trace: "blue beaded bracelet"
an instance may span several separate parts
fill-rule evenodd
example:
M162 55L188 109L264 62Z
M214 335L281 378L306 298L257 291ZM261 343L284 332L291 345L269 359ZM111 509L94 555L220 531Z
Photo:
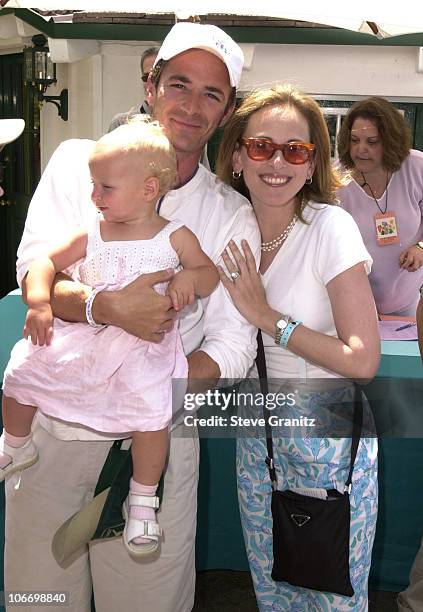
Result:
M282 334L281 338L279 343L281 347L286 348L290 337L292 333L297 326L301 324L301 321L291 321L286 327Z

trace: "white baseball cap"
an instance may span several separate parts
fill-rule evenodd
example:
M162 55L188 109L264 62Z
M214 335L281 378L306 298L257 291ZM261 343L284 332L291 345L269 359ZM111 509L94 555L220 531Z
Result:
M5 145L13 141L19 137L23 131L25 126L25 121L22 119L0 119L0 149Z
M225 64L229 73L230 81L232 87L239 87L244 60L243 52L237 43L221 29L214 25L202 24L187 22L180 22L174 25L164 40L155 61L155 66L159 60L168 60L181 53L190 49L202 49L211 52L222 60Z

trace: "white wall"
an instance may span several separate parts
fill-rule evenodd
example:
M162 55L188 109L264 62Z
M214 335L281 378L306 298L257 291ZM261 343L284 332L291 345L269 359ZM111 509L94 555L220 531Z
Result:
M279 80L289 81L311 94L351 96L379 95L389 97L413 98L416 102L423 100L423 74L416 72L418 53L418 48L414 47L337 46L331 45L257 45L255 49L252 70L243 72L241 89L247 91L253 87L261 85L268 85Z
M57 64L58 85L49 88L48 95L58 95L63 88L67 87L69 91L69 118L67 122L57 117L57 112L53 104L44 104L41 116L41 161L43 169L59 143L68 138L84 138L97 139L107 131L110 122L114 115L140 105L144 98L140 73L140 57L145 49L158 43L150 42L140 44L129 41L124 43L102 42L100 53L69 64Z
M251 69L243 72L240 90L247 92L250 88L285 80L316 96L354 99L358 96L378 95L423 103L423 74L417 72L418 47L384 47L317 45L255 45ZM143 50L155 43L151 42L140 43L130 41L121 43L103 42L100 46L100 53L72 63L58 65L59 81L55 89L58 94L64 86L69 88L69 122L63 122L57 115L56 109L50 104L44 105L42 113L42 163L44 167L55 147L66 138L97 138L106 131L110 121L116 113L126 111L139 104L143 98L139 62ZM52 94L53 87L47 93Z
M112 118L118 113L127 111L134 107L139 107L144 99L144 93L142 85L140 69L140 57L146 48L159 44L155 42L139 44L129 42L117 44L111 42L102 44L103 70L103 130L106 131Z
M40 118L40 122L41 128L40 132L41 164L42 168L44 168L54 150L59 142L63 140L71 137L71 124L62 120L58 115L58 109L51 103L43 103ZM70 66L63 64L58 64L56 70L56 75L58 80L57 84L48 88L45 95L60 95L62 89L68 87L68 75Z
M102 59L101 55L94 55L94 56L69 64L69 78L68 82L69 92L69 122L71 129L71 138L97 138L101 135L102 131L103 97L102 82Z

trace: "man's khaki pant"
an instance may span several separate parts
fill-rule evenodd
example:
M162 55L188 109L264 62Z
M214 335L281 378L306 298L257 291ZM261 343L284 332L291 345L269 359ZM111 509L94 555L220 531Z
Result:
M92 499L98 477L111 445L109 441L63 441L55 438L39 426L34 433L34 441L39 449L40 459L34 466L22 472L20 487L16 491L17 476L11 476L6 484L5 583L5 590L13 592L32 591L68 592L69 606L48 606L50 612L89 612L92 588L95 596L96 612L190 612L193 606L195 585L195 540L199 454L198 437L182 437L181 430L171 436L169 462L165 474L163 503L157 518L163 531L163 540L156 553L136 560L130 557L120 538L107 541L99 541L81 549L66 569L60 568L52 556L51 547L52 537L59 526L69 517ZM39 611L39 607L13 605L10 610Z
M399 612L423 612L423 538L421 544L421 545L412 566L410 573L410 583L406 590L400 593L397 600Z

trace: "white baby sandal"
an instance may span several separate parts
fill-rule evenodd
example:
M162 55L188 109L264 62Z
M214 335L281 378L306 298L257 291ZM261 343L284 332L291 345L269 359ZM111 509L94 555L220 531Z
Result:
M123 505L123 515L125 519L125 526L123 534L123 538L124 544L129 553L135 556L143 556L153 553L158 547L159 537L162 532L156 520L146 519L140 519L130 516L130 508L135 506L148 507L157 510L159 507L159 498L156 496L148 496L135 494L130 492ZM145 541L137 544L134 540L141 538Z
M31 466L38 461L38 451L31 438L21 447L13 447L7 444L4 439L4 431L0 438L0 456L2 460L0 470L0 481L4 480L6 477ZM9 456L12 461L6 463Z

